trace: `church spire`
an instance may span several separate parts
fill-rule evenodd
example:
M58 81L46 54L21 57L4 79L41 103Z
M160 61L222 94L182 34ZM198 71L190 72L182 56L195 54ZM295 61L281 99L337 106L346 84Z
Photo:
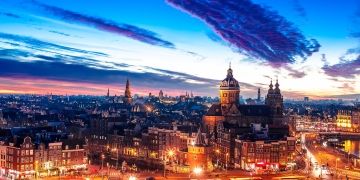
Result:
M131 97L130 84L128 78L126 82L125 96L126 97Z
M273 93L273 89L272 78L269 86L268 94L272 94Z
M229 64L229 68L227 72L227 76L228 78L232 78L233 76L233 72L231 68L231 61Z
M279 85L278 81L278 77L276 80L275 89L275 93L280 93Z
M107 97L111 96L110 95L109 89L108 87L107 93Z
M130 84L128 78L126 82L126 87L124 95L124 102L130 104L132 101L131 93L130 88Z

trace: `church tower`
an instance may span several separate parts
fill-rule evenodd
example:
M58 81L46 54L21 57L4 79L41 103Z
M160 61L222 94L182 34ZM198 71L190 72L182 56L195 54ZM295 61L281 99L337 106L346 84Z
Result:
M123 101L125 102L123 103L130 104L132 103L132 96L131 98L130 84L128 78L126 82L126 87Z
M269 106L270 106L271 111L271 115L275 118L282 118L283 116L283 108L284 110L283 103L283 97L280 90L278 80L276 80L275 89L273 89L273 85L271 80L271 84L270 82L268 93L265 100L265 104Z
M231 69L231 65L230 63L229 68L227 71L227 77L221 82L220 87L220 103L222 108L228 108L233 104L239 104L239 100L240 88L238 81L233 77L233 70Z
M164 97L163 91L161 90L160 90L159 94L159 98L161 101Z

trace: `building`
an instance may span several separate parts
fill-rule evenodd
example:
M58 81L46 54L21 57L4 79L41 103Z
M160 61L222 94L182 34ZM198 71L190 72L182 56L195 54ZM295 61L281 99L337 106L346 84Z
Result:
M34 145L30 137L25 137L24 139L18 138L6 146L7 147L6 152L7 150L6 157L7 161L5 162L7 163L6 168L6 176L12 179L34 178L35 176L35 166Z
M41 176L57 175L59 172L58 166L59 167L61 163L62 147L62 142L53 142L49 143L40 143L37 147L36 146L34 151L35 153L35 170L38 175Z
M0 144L0 177L6 176L6 168L7 162L5 161L7 161L6 157L7 159L7 145L6 147L5 142L1 141Z
M127 79L126 83L126 87L124 95L123 102L126 104L131 104L132 102L132 98L130 88L130 83L128 79Z
M355 132L360 132L360 108L356 107L350 110L338 110L336 117L336 121L337 129L338 131Z
M196 136L195 141L188 145L187 150L186 158L187 162L185 164L189 166L189 171L194 171L194 169L199 168L203 170L204 171L212 171L213 167L212 166L211 153L211 149L209 145L206 142L202 133L201 134L201 129L200 127Z
M10 179L32 179L40 177L56 175L68 173L72 170L77 170L86 168L87 162L86 142L73 139L64 140L61 142L40 142L39 144L33 143L30 137L21 138L17 137L11 142L0 142L0 166L1 164L0 174L2 177L6 177Z
M235 141L241 139L242 141L255 139L264 141L279 141L284 137L289 136L289 129L287 125L283 125L283 99L279 85L278 79L274 86L271 80L269 89L265 99L265 104L260 104L260 91L258 88L258 100L248 104L240 104L240 87L238 82L233 76L233 70L229 67L226 78L220 83L220 102L213 104L203 118L206 129L211 140L211 144L213 148L212 158L219 169L221 167L226 169L231 168L246 168L240 165L236 161L243 157L240 152L245 151L241 148L247 148L247 142L243 146L237 145ZM258 158L259 162L264 160L262 156ZM285 160L280 163L288 162L288 158ZM248 137L249 133L253 136ZM276 162L280 162L278 159Z
M283 170L294 160L295 146L296 139L293 137L288 137L284 139L277 140L245 139L238 137L235 141L235 166L247 170L252 170L258 172L265 170L269 170L276 171Z
M233 72L230 66L226 77L220 84L220 103L213 104L209 109L205 116L203 117L203 121L207 129L210 133L214 132L216 126L220 123L226 121L232 124L244 127L248 126L252 123L275 124L281 124L283 119L283 98L280 91L279 86L278 80L276 80L275 88L273 88L272 82L270 83L268 93L265 100L265 104L256 104L248 105L240 104L239 100L240 94L240 87L238 82L233 76Z
M75 139L68 139L62 141L61 160L60 173L63 174L68 171L85 169L87 166L88 162L87 153L88 155L87 148L87 144L85 140Z

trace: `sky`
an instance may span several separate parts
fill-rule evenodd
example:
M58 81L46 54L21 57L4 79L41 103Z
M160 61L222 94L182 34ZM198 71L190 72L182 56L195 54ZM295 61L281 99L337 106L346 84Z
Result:
M111 95L123 94L126 79L130 80L133 94L145 95L150 92L156 94L162 89L166 95L179 95L191 91L196 95L217 96L220 81L225 78L230 62L234 76L240 83L241 95L245 97L256 97L257 88L261 88L264 97L271 80L278 79L283 96L288 99L300 99L306 96L313 98L347 97L354 98L360 96L360 2L356 0L284 0L280 1L262 0L135 0L129 1L109 0L105 1L71 0L0 0L0 94L74 94L105 95L109 87Z

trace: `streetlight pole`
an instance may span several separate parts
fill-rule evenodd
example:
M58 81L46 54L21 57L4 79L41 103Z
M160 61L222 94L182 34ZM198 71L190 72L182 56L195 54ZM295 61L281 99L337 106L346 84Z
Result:
M175 154L174 150L171 149L169 150L168 151L164 153L164 177L166 177L166 157L169 156L167 157L172 158Z
M228 168L228 155L230 154L226 153L226 159L225 157L226 163L226 172Z
M218 149L216 149L216 157L217 155L216 167L219 168L219 158L220 150Z
M163 175L165 179L166 177L166 155L164 155L163 163L164 167L164 170Z
M103 168L104 164L105 155L103 153L101 157L102 159L101 172L102 180L104 180Z
M116 169L118 169L119 159L119 149L117 148L115 148L112 150L116 152Z

